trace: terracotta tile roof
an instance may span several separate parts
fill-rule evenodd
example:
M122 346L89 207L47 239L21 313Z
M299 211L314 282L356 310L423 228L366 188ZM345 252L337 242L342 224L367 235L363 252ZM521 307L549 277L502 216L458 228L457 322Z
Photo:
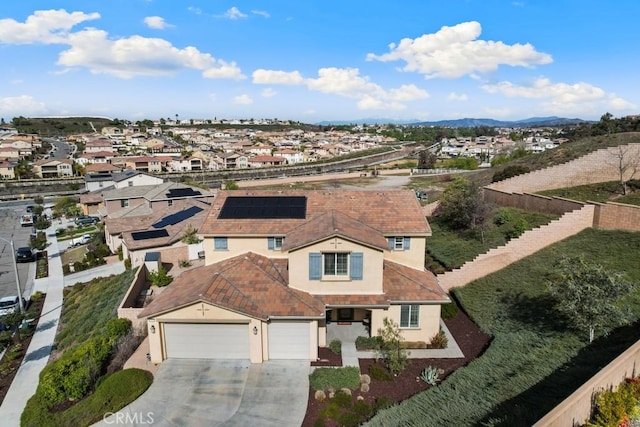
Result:
M426 271L420 271L388 261L384 262L384 294L354 295L313 295L288 287L287 260L269 258L249 252L208 266L192 269L178 276L169 287L141 312L140 317L151 316L174 310L199 301L207 302L233 311L264 320L275 317L321 317L326 306L339 306L386 307L393 303L409 302L414 303L445 303L450 301L445 292L440 288L434 275Z
M119 168L111 164L107 163L92 163L85 166L85 170L87 173L94 172L115 171L119 170Z
M378 231L340 212L333 210L318 215L286 234L282 250L289 251L297 249L331 237L339 236L365 245L383 250L388 249L388 243L385 237Z
M200 301L205 302L259 319L267 320L271 317L324 317L324 306L321 301L305 293L287 287L286 260L270 259L250 252L214 264L193 269L181 274L155 299L140 313L139 317L153 316Z
M327 306L387 306L393 303L413 302L418 303L445 303L450 301L446 293L439 285L436 277L430 272L413 269L391 261L385 260L383 274L383 294L371 295L317 295L324 301Z
M431 230L413 190L394 190L384 191L362 190L318 190L314 191L296 190L234 190L232 191L220 191L202 228L202 234L207 235L227 236L248 235L285 235L315 217L332 210L339 212L376 230L384 236L402 235L407 236L431 236ZM303 196L307 198L306 218L302 219L218 219L218 215L227 196L243 197L248 196L276 197L281 196Z

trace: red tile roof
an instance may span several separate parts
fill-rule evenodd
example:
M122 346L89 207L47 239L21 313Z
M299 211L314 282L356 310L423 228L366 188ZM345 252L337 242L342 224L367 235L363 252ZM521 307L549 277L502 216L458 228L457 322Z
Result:
M174 280L171 285L140 313L139 317L154 316L199 302L206 302L248 316L265 320L276 317L305 317L318 318L322 317L326 306L340 306L387 307L393 303L445 303L450 301L432 273L425 271L420 271L389 261L384 262L383 294L357 295L313 295L288 287L287 260L269 258L249 252L208 266L196 268L183 273Z
M403 236L431 236L431 230L413 190L394 190L384 191L362 190L319 190L315 191L295 190L278 191L274 190L234 190L218 192L218 197L213 203L208 216L201 230L202 234L211 236L274 235L284 235L319 215L334 210L374 229L386 236L396 235ZM249 196L275 197L280 196L302 196L307 197L306 218L302 219L219 219L218 215L228 196L242 197Z
M239 313L264 320L275 317L309 317L322 318L324 314L324 306L321 301L305 293L288 287L287 280L286 260L271 259L250 252L212 265L192 269L178 276L169 287L165 290L140 313L139 317L145 317L159 314L202 301Z

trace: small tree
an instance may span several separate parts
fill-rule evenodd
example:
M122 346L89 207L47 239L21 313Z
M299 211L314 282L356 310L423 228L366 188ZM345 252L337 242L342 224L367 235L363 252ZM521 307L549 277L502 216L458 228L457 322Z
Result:
M238 190L239 188L238 184L235 181L228 179L226 180L225 180L223 184L225 190Z
M640 165L640 150L634 147L632 147L628 146L619 146L613 149L613 162L618 172L620 185L622 189L623 195L627 195L627 181L633 179Z
M185 229L180 241L186 244L196 244L201 242L201 240L197 235L197 231L194 227L189 224Z
M397 374L401 372L406 368L408 360L408 351L402 347L401 343L404 339L402 336L398 325L392 320L385 317L383 320L383 328L378 329L378 333L381 338L382 342L379 350L380 356L384 360L387 367L393 374Z
M418 169L432 169L436 163L437 157L434 153L429 150L425 150L420 152L418 160Z
M173 281L173 277L168 275L164 267L160 266L157 271L151 272L148 274L149 279L153 285L159 287L163 287L169 285Z
M38 231L35 236L31 238L29 245L32 249L39 251L43 251L50 244L47 239L46 236L45 232L39 231Z
M471 227L480 225L478 220L485 215L479 215L480 212L478 208L482 201L480 190L474 182L462 177L456 177L445 189L440 197L440 203L433 214L439 217L453 229L467 229Z
M587 330L589 335L589 342L593 341L596 329L599 330L628 324L632 318L629 310L624 307L622 297L629 294L638 284L625 280L621 274L608 272L600 265L587 263L582 257L561 257L556 264L558 276L548 283L549 290L556 300L555 307L567 320L570 325L578 330Z

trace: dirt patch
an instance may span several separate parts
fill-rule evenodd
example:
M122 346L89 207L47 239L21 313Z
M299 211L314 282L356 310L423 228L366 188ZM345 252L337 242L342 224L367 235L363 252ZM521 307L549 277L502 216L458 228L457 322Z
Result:
M365 393L358 390L354 391L352 396L355 403L360 395L366 403L373 404L377 398L387 398L392 403L397 403L431 387L419 377L427 366L432 366L441 370L439 377L441 381L457 369L467 364L481 354L490 342L490 337L483 333L461 310L455 318L445 320L445 324L461 349L465 357L452 359L427 358L421 359L409 359L409 363L406 369L391 380L387 381L371 379L369 391ZM307 412L302 427L309 427L321 425L328 426L338 426L330 420L316 424L320 410L325 406L327 402L319 402L314 399L315 390L309 389ZM377 365L384 368L383 362L373 359L360 359L360 373L368 373L370 365Z

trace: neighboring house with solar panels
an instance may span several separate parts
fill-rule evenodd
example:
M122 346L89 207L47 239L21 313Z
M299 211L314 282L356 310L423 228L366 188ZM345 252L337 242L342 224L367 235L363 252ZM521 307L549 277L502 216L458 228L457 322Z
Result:
M156 364L168 358L245 359L257 364L270 359L292 359L317 360L319 347L327 346L327 330L355 323L365 325L374 336L382 326L384 318L389 318L400 326L404 339L428 343L439 330L441 305L450 301L433 274L424 268L425 241L432 232L413 191L302 191L219 191L198 233L204 238L205 266L193 268L181 274L139 314L139 318L147 320L151 360Z

